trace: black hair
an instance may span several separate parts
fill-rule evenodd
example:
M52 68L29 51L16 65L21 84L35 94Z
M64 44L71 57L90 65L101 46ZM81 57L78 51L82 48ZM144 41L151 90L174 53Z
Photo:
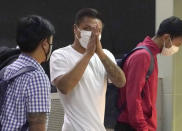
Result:
M182 20L177 17L173 16L171 17L170 17L162 21L157 32L157 36L161 36L165 34L170 34L171 39L172 38L180 36L182 36Z
M96 9L90 8L82 8L84 9L80 9L76 14L75 19L75 24L78 25L79 25L81 21L82 21L84 17L89 17L99 19L103 24L103 19L100 12L99 13Z
M41 41L47 38L49 39L51 36L55 34L55 30L53 25L46 19L40 16L36 15L29 15L29 16L21 18L18 23L17 25L16 36L16 41L19 47L22 52L29 52L29 53L34 51L38 46Z

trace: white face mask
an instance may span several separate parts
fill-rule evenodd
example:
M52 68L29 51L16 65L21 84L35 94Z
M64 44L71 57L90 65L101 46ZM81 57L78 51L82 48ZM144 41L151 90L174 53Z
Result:
M93 32L84 30L80 30L79 29L81 38L79 39L78 39L80 43L81 46L86 49L90 39L92 33Z
M76 34L76 36L79 41L81 46L86 49L90 39L92 32L91 31L81 30L79 28L77 29L81 32L80 33L81 38L79 40ZM101 38L101 33L99 36L99 41Z
M165 46L165 42L164 40L164 44L161 54L165 56L169 56L174 54L178 52L179 49L180 48L172 44L171 38L170 37L170 42L172 46L170 48L166 48Z

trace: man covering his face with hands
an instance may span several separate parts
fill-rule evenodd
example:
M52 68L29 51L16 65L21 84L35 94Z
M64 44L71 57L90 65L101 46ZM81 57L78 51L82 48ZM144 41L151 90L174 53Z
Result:
M50 61L50 66L51 80L53 84L57 87L65 111L64 122L62 129L64 131L105 131L104 122L105 98L107 83L108 79L119 88L125 86L125 77L123 72L116 64L115 59L111 52L107 50L102 48L102 45L100 41L102 32L103 24L100 14L97 10L89 8L85 8L78 11L75 18L74 31L74 36L75 38L73 44L59 49L53 52Z

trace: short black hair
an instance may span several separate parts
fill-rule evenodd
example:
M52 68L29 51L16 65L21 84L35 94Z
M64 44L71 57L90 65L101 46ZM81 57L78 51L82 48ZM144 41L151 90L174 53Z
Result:
M28 53L32 52L37 48L39 43L43 40L50 37L55 34L55 30L53 25L46 19L40 16L36 15L30 15L25 17L24 17L20 19L17 25L16 34L16 41L19 47L22 52L26 52Z
M103 19L100 12L99 13L96 9L90 8L82 8L84 9L80 9L76 14L75 19L75 24L78 25L79 25L81 21L82 21L84 17L88 17L95 18L101 20L102 24L103 22L104 24Z
M171 39L172 38L180 36L182 36L182 20L180 18L173 16L171 17L170 17L162 21L157 32L157 36L161 36L165 34L170 34Z

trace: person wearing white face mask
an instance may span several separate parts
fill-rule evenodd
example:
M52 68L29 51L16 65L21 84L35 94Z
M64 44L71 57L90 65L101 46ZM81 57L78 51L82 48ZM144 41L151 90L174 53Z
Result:
M75 35L76 37L79 41L81 46L86 49L90 39L92 32L91 31L81 30L77 27L80 33L80 37L81 36L79 39L77 35ZM99 40L101 40L101 33L99 36Z
M46 131L47 119L47 115L50 111L51 106L50 91L51 87L49 79L47 75L44 70L40 64L48 60L51 53L52 47L53 37L55 33L54 26L46 19L40 16L36 15L30 15L19 19L16 30L16 41L21 53L17 59L12 63L8 65L3 69L1 71L1 77L4 76L5 77L3 79L8 81L9 78L12 82L8 82L8 86L2 86L1 83L0 94L0 131ZM5 69L4 75L2 76L2 72ZM7 87L3 89L2 87Z
M173 16L162 21L156 35L152 38L148 36L144 39L144 41L139 43L137 46L145 46L152 52L154 59L154 68L152 73L148 79L146 79L146 75L150 65L151 59L149 52L144 49L138 50L133 53L129 56L124 64L123 70L126 76L126 84L124 88L120 89L120 95L118 105L122 105L126 101L126 108L122 110L122 111L118 117L118 122L115 128L115 131L156 131L157 128L156 103L158 79L158 74L157 53L166 56L170 56L178 52L179 47L182 43L182 20L178 18Z
M171 46L172 47L167 48L166 46L166 42L164 40L163 48L161 54L165 56L168 56L173 55L173 54L178 52L179 48L178 46L174 45L173 44L171 40L171 38L169 38Z
M107 83L107 78L113 82L117 87L123 87L125 83L125 76L123 72L117 65L114 57L110 51L103 49L100 41L103 23L98 11L94 9L87 8L85 9L81 9L77 14L75 19L74 32L75 39L72 45L59 49L54 51L50 59L50 68L51 80L53 84L57 87L64 109L65 113L64 118L64 123L61 131L105 131L104 122L105 98Z

